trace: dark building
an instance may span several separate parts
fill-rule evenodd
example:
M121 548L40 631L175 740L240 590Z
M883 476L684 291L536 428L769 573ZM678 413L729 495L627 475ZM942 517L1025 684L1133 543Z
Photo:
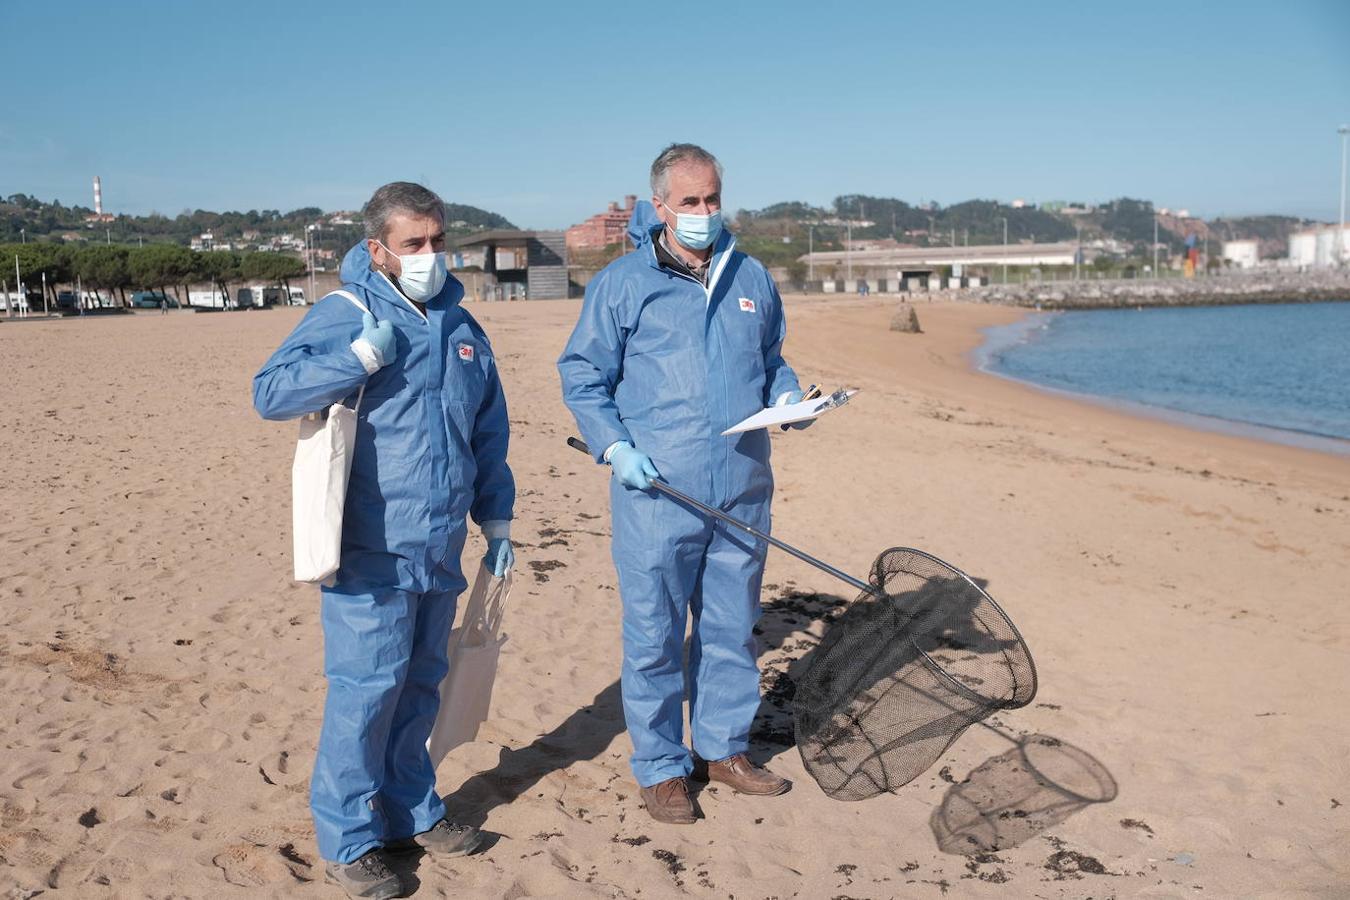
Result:
M497 229L478 233L460 238L456 242L457 264L464 267L477 266L485 273L485 299L562 299L568 296L567 252L564 231L526 231Z

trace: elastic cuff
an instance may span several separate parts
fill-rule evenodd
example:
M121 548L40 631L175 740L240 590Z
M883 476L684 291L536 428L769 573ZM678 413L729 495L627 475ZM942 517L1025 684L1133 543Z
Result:
M503 538L509 539L510 535L511 520L492 520L481 523L481 527L484 537L489 540L493 540Z
M358 338L351 343L351 348L362 364L368 375L372 375L384 365L384 360L379 352L370 341L364 338Z
M612 455L616 449L621 445L629 443L625 441L614 441L605 451L602 458L605 463L610 463Z
M787 405L788 399L794 392L790 391L781 393L774 404L775 407Z

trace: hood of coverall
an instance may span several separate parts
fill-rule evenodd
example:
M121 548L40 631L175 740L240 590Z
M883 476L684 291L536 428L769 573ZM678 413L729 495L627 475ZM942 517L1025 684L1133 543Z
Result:
M651 242L656 232L664 226L653 205L649 200L643 200L636 203L630 218L627 231L628 236L636 248L640 248L644 245Z
M364 238L356 243L344 256L340 270L341 281L345 284L358 284L375 294L396 303L402 304L406 302L401 295L391 289L392 282L371 267L372 260ZM463 298L462 284L451 274L447 276L446 282L439 293L426 301L426 306L456 306Z

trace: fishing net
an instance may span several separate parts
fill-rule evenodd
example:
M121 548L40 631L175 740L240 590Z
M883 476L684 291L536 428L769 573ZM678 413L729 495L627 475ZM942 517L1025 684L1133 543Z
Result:
M858 800L896 790L928 769L968 727L999 710L1023 707L1036 695L1035 666L1020 633L993 599L962 572L921 551L897 547L880 554L870 575L871 590L863 592L829 627L795 693L794 713L797 742L805 767L827 795L838 800Z

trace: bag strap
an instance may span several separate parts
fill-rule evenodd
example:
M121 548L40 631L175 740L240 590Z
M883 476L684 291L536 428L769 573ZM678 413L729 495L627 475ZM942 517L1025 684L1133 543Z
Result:
M327 296L341 296L348 300L364 313L370 313L370 310L351 292L339 288L331 292ZM353 411L358 413L362 402L365 386L364 381L359 390L355 406Z

